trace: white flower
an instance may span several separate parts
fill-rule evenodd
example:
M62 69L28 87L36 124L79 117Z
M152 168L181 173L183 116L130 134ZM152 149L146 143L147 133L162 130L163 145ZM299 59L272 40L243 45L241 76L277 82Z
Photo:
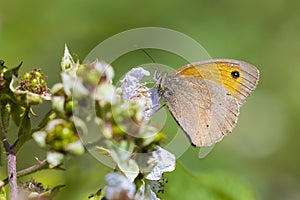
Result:
M115 86L112 85L107 83L104 83L97 87L95 94L95 98L96 100L100 100L114 104L116 100L115 90Z
M48 152L47 154L47 158L46 158L50 168L53 168L57 166L62 163L64 156L62 153L56 152Z
M138 68L134 68L130 70L120 82L121 82L121 87L123 94L123 98L128 101L136 102L143 107L144 117L144 121L148 121L153 113L159 108L159 96L157 92L157 90L148 88L145 83L141 83L142 78L145 76L149 76L150 74L149 72L140 67Z
M107 175L106 174L105 180L106 178L106 187L105 198L108 200L127 199L134 199L136 188L135 184L133 183L128 179L124 176L117 173L111 173Z
M112 80L114 76L114 71L111 65L110 65L103 61L96 61L95 65L95 69L101 74L102 77L104 73L104 77L105 76L108 83L110 83Z
M141 79L145 76L149 76L150 74L149 72L140 67L138 68L134 68L129 71L121 81L120 81L122 85L121 86L123 93L123 97L125 100L129 100L133 97L137 95L137 91L135 90L140 86L141 82L140 84Z
M110 149L111 156L113 159L117 164L120 169L126 176L129 180L133 182L136 177L138 176L139 172L139 168L135 160L131 159L131 157L133 150L134 146L133 143L122 141L120 144L120 146L112 146Z
M158 146L156 147L156 151L153 152L153 158L156 160L157 164L153 169L146 177L149 180L160 180L164 172L170 172L174 170L175 170L175 163L176 159L174 155L162 148Z

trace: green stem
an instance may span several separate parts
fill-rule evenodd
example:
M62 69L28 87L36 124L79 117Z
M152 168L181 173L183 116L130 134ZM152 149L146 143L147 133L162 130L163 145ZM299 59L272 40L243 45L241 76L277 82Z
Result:
M0 109L0 138L2 142L6 152L8 153L10 150L10 145L6 137L7 132L8 128L9 118L9 104L7 104L4 102L2 102L0 101L1 104L4 104L4 106L1 106Z

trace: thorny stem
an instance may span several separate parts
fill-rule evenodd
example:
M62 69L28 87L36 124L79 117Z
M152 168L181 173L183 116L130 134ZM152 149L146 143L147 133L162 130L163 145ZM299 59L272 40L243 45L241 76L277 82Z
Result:
M13 200L17 199L18 193L17 179L16 164L16 156L15 152L11 150L11 147L6 138L2 133L3 133L1 130L1 139L3 143L5 150L7 154L7 158L8 174L7 182L9 182L10 194L10 199Z
M18 172L17 173L17 178L27 175L28 175L35 172L48 166L48 163L46 159L45 160L39 161L38 162L38 163L32 166L22 170ZM0 188L5 185L9 183L9 177L3 180L2 181L2 185L0 185Z
M7 154L8 177L10 192L10 199L12 200L16 200L18 195L17 175L16 168L16 156L15 152L11 149L11 146L8 141L6 137L7 129L8 131L9 116L9 112L6 106L1 108L0 119L0 136L4 147Z
M17 175L16 168L16 154L14 152L10 151L8 154L7 158L8 162L8 176L10 192L10 199L12 200L16 200L18 195Z

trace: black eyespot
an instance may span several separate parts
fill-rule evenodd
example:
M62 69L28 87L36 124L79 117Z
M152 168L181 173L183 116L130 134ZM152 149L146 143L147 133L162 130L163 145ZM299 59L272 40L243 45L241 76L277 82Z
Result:
M232 71L231 74L232 78L236 79L240 77L240 73L239 72L235 70L236 71Z

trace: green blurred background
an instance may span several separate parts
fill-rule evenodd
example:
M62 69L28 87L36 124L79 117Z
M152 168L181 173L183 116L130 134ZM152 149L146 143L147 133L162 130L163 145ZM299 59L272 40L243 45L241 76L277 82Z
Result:
M23 60L22 73L35 67L40 67L47 76L50 86L59 80L60 64L65 42L71 50L82 61L94 47L109 37L120 32L137 27L154 26L173 29L188 35L200 43L212 57L224 57L244 60L257 66L261 73L261 78L257 89L241 109L241 114L236 129L220 143L203 159L198 158L199 149L191 148L179 159L176 171L167 175L169 182L165 187L165 193L160 196L165 199L300 199L300 161L298 156L300 152L300 115L299 90L300 82L299 51L300 43L300 2L285 0L247 1L232 0L226 1L207 0L163 1L143 1L139 0L125 1L92 0L84 1L75 0L59 1L18 1L14 0L8 1L0 0L0 58L6 61L6 66L15 66ZM85 199L104 185L104 174L112 171L87 154L80 157L69 157L65 163L66 171L45 171L37 173L34 177L50 187L59 184L67 184L56 199ZM18 170L27 167L34 163L34 157L43 158L44 152L32 142L26 144L18 156ZM125 56L113 63L120 71L116 70L118 78L128 69L138 63L149 62L149 58L141 52ZM177 131L177 125L170 116L164 131L172 137L173 132ZM168 55L153 52L152 57L156 60L168 60ZM6 167L2 165L0 175L1 179L5 177ZM174 59L168 61L173 66L179 66L183 63L176 64ZM41 108L37 113L42 115L48 104ZM30 178L29 176L19 180L24 181Z

